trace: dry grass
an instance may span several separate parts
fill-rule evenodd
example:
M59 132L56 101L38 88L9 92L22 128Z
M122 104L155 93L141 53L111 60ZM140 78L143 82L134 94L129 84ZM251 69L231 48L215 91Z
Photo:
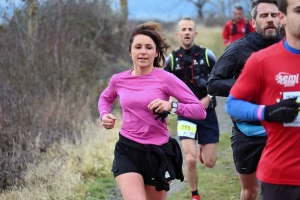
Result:
M76 146L67 143L51 148L44 157L44 161L37 166L29 166L30 171L28 171L25 180L28 184L23 188L13 188L9 191L7 191L0 195L0 200L34 200L53 199L57 200L62 199L83 199L87 197L89 188L86 188L83 183L90 182L98 178L109 176L111 164L113 157L114 144L117 140L120 123L113 131L108 131L102 128L101 124L98 120L96 123L91 122L87 122L85 131L83 136Z
M223 52L225 48L225 45L223 44L222 35L222 27L206 27L200 24L198 25L197 26L198 36L196 37L195 42L196 44L200 44L206 48L207 48L213 51L217 58L219 58Z

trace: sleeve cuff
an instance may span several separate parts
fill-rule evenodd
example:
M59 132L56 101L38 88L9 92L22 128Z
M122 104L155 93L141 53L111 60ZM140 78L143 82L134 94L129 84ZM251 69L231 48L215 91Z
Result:
M260 105L257 111L257 118L260 120L264 120L263 114L264 116L264 111L265 105Z

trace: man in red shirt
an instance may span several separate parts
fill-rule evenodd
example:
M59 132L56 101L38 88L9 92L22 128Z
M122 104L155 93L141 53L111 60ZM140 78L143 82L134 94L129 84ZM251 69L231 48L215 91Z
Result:
M298 115L300 104L300 70L299 66L300 60L300 0L277 0L279 11L279 18L286 32L286 39L265 49L252 53L237 81L232 88L226 104L226 110L231 116L246 120L256 119L261 120L268 136L267 142L258 165L256 177L261 181L262 200L296 200L300 199L300 155L299 151L300 145L300 115Z
M223 41L226 46L230 45L231 43L247 34L247 33L255 31L255 30L252 26L247 19L244 18L243 8L240 6L235 6L234 9L234 18L226 23L223 30Z

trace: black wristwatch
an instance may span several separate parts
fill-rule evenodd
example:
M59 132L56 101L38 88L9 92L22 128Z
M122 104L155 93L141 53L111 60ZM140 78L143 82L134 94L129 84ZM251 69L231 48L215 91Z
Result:
M172 110L170 112L171 114L175 114L175 113L178 108L178 102L174 101L172 101L171 106Z

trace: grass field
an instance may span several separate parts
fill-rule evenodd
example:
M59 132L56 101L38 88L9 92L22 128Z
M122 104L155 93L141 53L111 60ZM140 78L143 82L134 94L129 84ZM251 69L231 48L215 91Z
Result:
M238 177L233 164L231 147L230 146L230 138L231 134L220 134L220 141L218 144L218 156L216 166L212 169L207 168L202 165L198 166L199 180L199 192L201 195L201 200L235 200L239 199L240 187ZM86 195L81 195L81 198L87 200L105 199L109 196L113 196L115 190L111 189L117 186L116 185L111 175L108 175L104 177L100 177L95 173L91 178L79 187L81 191L80 193ZM187 188L174 194L167 199L171 200L189 200L191 197L191 195L188 188Z
M119 123L115 129L108 131L103 129L100 123L96 123L86 131L87 137L79 144L75 146L64 145L62 148L67 155L64 159L50 159L51 155L48 155L49 160L42 164L34 168L34 174L28 174L28 181L35 177L36 179L35 184L31 184L22 189L13 189L0 195L0 200L53 200L94 200L105 199L110 196L114 196L116 191L116 184L110 171L112 162L114 145L118 138ZM216 166L212 169L205 168L202 164L198 167L199 177L199 192L203 200L234 200L239 199L240 188L238 178L234 168L230 143L230 133L226 134L221 134L217 149L218 155ZM190 199L190 192L187 188L169 197L169 199L176 200L181 200ZM176 116L170 118L170 126L175 130L174 126L176 121Z

